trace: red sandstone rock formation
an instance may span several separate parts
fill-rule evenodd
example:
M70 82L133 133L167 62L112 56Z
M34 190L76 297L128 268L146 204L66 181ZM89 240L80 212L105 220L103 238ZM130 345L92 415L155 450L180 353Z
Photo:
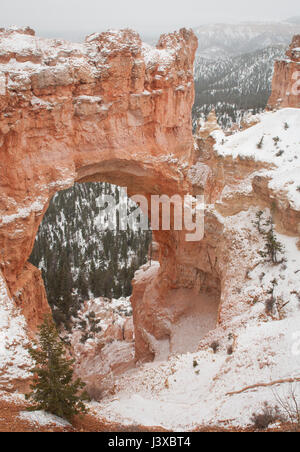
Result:
M296 35L293 40L286 54L287 58L286 59L275 62L275 68L272 85L272 93L268 103L268 108L283 108L287 107L298 108L300 107L300 35Z
M128 187L129 194L170 194L187 192L190 184L185 179L186 168L191 164L193 147L191 109L194 99L193 64L197 41L192 31L185 30L162 36L156 48L143 44L137 34L131 30L113 31L89 36L83 44L73 44L63 41L36 38L32 30L1 29L0 34L0 207L0 265L11 295L22 309L31 328L35 328L48 308L44 287L39 271L26 262L32 249L36 233L51 198L57 191L70 187L74 182L105 181ZM173 243L172 239L157 235L157 240L162 242L163 258L168 260L168 249Z

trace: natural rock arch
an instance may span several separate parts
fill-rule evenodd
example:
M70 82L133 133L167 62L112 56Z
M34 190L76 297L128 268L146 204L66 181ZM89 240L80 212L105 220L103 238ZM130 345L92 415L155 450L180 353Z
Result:
M11 29L0 31L0 111L0 145L1 149L0 168L0 228L1 270L12 296L23 311L31 328L35 328L48 306L40 272L26 261L31 252L38 227L53 194L59 190L70 187L75 182L104 181L127 187L129 194L186 194L191 188L185 174L193 162L193 145L191 111L194 97L193 64L197 41L192 31L183 29L178 32L161 37L156 49L142 43L138 35L129 30L90 35L83 44L73 44L62 41L36 38L30 29L17 30ZM175 241L182 242L180 233L156 233L156 239L160 244L161 275L146 275L147 285L152 281L154 305L159 306L171 289L192 284L186 282L187 276L179 277L181 270L177 263ZM154 308L144 309L145 305L136 306L146 290L142 283L135 291L133 302L139 327L137 331L137 358L149 359L152 355L146 335L152 333L158 339L169 333L156 318L160 315ZM165 269L172 273L172 277L166 277Z

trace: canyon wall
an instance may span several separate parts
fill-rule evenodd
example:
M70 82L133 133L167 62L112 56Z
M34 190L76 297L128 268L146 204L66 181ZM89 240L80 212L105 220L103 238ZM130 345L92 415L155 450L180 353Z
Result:
M275 63L274 74L272 84L272 93L268 103L268 108L283 108L287 107L296 108L300 108L300 35L296 35L293 40L286 54L286 59L277 61Z

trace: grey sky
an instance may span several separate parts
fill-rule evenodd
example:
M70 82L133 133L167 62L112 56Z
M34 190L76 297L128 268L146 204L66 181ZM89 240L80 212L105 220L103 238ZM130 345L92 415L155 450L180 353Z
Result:
M131 27L143 34L159 33L176 29L184 26L189 27L198 25L202 23L219 22L232 22L250 20L281 20L291 16L300 15L299 0L286 0L282 1L266 0L253 0L246 2L241 0L108 0L3 0L0 9L0 26L17 25L30 25L40 34L63 34L68 37L104 30L111 28L118 28Z

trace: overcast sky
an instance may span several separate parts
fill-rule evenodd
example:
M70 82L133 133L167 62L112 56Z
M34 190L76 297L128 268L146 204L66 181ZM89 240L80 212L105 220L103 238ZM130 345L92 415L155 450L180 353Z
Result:
M281 20L293 16L300 15L299 0L253 0L245 2L241 0L108 0L2 0L0 8L0 26L19 25L29 25L42 35L48 34L52 35L64 33L67 37L115 28L131 27L143 34L155 34L167 31L172 31L181 27L194 27L202 23L221 22L232 22L250 20Z

